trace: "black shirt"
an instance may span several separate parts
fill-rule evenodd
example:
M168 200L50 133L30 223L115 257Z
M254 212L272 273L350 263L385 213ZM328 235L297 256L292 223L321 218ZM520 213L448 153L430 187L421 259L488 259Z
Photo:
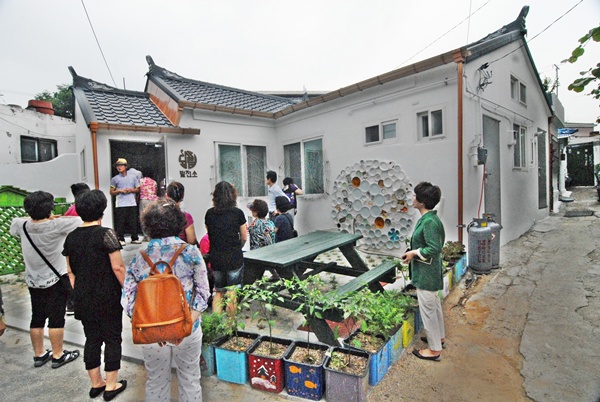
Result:
M240 238L240 227L246 223L246 219L243 211L236 207L222 211L216 211L214 207L206 211L205 220L205 224L207 228L210 245L210 259L212 269L217 271L238 270L243 264L243 259L242 246Z

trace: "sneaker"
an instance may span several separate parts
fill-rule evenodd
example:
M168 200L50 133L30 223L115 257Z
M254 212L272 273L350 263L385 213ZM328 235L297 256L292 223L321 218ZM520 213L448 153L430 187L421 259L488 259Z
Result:
M66 315L69 316L73 316L74 314L74 309L71 307L67 307L66 310Z
M34 356L34 366L36 367L40 367L42 366L49 361L52 357L52 355L51 350L47 349L45 353L41 356L37 357Z
M119 241L121 246L124 247L126 246L126 242L123 240L121 240Z
M79 350L69 351L64 349L63 354L60 358L56 359L57 358L52 358L52 367L53 369L58 368L78 358L80 353Z
M137 240L133 240L132 239L131 244L142 244L142 241L139 239L135 239Z

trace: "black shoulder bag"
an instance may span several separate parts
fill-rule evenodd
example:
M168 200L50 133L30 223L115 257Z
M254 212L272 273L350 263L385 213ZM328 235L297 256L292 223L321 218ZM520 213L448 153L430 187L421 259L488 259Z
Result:
M70 281L68 273L61 276L58 272L33 242L31 238L26 229L26 221L23 224L23 230L28 240L35 250L44 261L50 268L59 279L59 283L67 295L71 295L73 288Z
M294 225L292 219L289 215L289 214L286 213L282 214L285 215L289 222L292 228L292 237L298 237L298 232L294 229Z

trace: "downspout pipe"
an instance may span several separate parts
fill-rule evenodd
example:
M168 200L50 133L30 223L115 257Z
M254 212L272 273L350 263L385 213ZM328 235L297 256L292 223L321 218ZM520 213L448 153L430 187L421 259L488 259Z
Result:
M457 172L458 184L457 215L458 241L463 244L463 233L464 227L463 218L463 200L464 196L463 165L463 84L463 68L465 60L461 49L456 49L453 53L453 59L457 66Z
M91 132L92 140L92 151L93 159L94 179L94 183L95 189L99 189L99 180L98 163L97 140L98 122L90 122L89 127Z

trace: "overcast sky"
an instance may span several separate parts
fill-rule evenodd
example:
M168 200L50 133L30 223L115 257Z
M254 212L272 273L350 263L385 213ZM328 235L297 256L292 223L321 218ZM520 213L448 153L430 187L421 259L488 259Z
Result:
M56 85L73 82L67 66L72 66L79 75L120 88L143 91L148 67L144 56L151 55L157 64L188 78L254 91L272 90L309 91L334 90L459 47L483 37L515 19L524 5L530 5L527 23L529 46L540 75L555 78L557 64L560 84L559 96L566 110L566 120L573 122L593 122L600 113L599 100L567 90L567 86L583 71L600 61L600 43L590 43L584 56L576 65L560 64L577 45L577 40L600 21L600 0L363 0L239 0L235 1L219 0L64 0L0 0L0 103L27 106L27 101L43 90L56 91ZM107 68L87 18L84 4L107 62ZM573 10L554 22L575 5Z

